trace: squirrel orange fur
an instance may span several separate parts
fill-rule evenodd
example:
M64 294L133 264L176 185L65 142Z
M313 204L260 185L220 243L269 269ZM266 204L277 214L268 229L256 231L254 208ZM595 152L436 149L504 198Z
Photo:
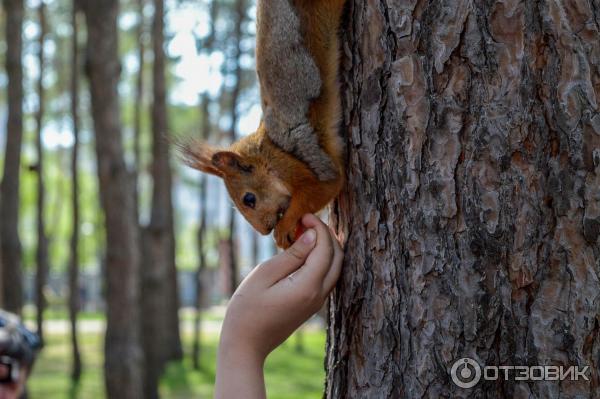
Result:
M190 142L182 146L185 161L192 167L222 178L234 203L251 225L262 234L268 234L274 229L274 237L279 247L288 248L297 237L299 221L304 214L318 212L337 196L343 184L344 168L344 146L339 133L339 123L341 108L338 79L340 54L338 32L345 0L257 0L257 40L256 55L263 113L263 117L256 132L242 138L225 149L219 149L202 142Z

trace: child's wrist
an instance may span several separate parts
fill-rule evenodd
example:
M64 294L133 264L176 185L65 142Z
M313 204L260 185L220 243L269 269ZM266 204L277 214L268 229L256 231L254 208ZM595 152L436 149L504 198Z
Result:
M230 337L227 333L223 332L219 346L219 359L235 365L246 365L254 367L259 367L262 369L267 355L265 354L255 346L244 340L240 340L239 337Z

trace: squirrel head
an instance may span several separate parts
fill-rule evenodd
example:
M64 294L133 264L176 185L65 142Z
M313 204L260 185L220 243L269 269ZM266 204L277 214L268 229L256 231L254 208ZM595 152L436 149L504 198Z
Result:
M270 233L278 222L282 218L290 203L291 193L281 179L259 158L243 155L230 149L219 149L202 142L191 142L179 146L186 164L191 167L222 178L230 196L238 209L249 223L259 232L265 235Z

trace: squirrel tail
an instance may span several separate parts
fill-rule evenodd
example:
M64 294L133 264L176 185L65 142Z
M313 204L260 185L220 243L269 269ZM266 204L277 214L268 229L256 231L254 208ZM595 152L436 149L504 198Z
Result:
M330 8L332 12L333 16L336 23L339 23L340 19L341 19L345 4L347 0L322 0L323 2L328 4L331 8Z

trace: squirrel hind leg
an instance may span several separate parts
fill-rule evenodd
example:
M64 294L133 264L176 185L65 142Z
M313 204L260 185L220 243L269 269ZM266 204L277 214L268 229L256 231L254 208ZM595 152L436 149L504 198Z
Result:
M300 18L296 13L290 0L259 0L258 5L258 18L263 22L258 24L257 39L257 68L261 91L261 97L282 116L289 120L291 124L296 124L297 120L305 118L311 100L319 96L322 89L322 79L315 60L308 49L303 43L301 24Z

